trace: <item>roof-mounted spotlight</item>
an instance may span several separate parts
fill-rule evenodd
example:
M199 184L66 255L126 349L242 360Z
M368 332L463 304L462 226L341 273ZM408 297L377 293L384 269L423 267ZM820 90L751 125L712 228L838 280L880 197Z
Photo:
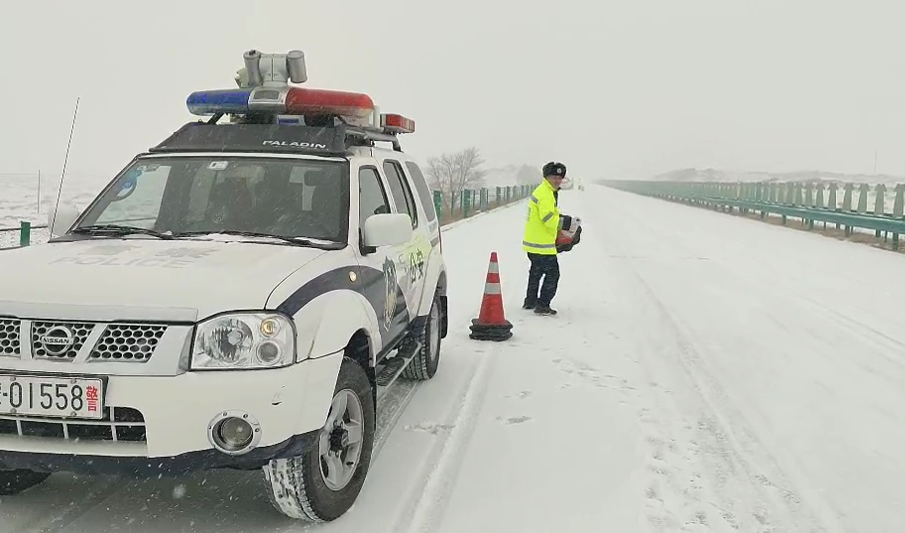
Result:
M236 81L240 88L250 88L262 86L269 87L281 87L287 85L289 81L300 84L307 82L307 72L304 51L294 50L284 54L263 54L256 50L249 50L243 54L244 67L237 72Z

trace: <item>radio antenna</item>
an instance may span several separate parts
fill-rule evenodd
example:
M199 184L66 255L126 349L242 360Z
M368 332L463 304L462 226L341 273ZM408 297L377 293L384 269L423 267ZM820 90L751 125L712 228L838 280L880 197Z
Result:
M54 226L60 202L62 191L64 178L68 162L69 155L79 106L80 97L77 97L75 105L68 142L61 174L61 178L59 184L58 193L50 226L48 230L52 238L53 226Z

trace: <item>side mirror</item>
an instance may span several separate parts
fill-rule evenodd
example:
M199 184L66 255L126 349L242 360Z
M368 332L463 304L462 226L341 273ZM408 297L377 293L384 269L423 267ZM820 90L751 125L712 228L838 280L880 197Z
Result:
M383 246L393 246L400 245L410 242L413 236L412 221L408 214L375 214L366 219L363 230L363 245L372 248Z
M51 211L48 215L48 227L52 237L63 235L69 230L78 218L80 213L78 209L71 205L61 204L56 211Z

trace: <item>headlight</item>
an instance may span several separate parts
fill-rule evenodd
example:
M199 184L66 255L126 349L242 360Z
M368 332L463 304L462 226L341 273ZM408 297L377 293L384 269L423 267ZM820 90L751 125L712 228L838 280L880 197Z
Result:
M196 331L190 369L217 370L269 368L285 367L295 361L296 342L294 325L286 316L266 313L236 313L216 317L199 324Z

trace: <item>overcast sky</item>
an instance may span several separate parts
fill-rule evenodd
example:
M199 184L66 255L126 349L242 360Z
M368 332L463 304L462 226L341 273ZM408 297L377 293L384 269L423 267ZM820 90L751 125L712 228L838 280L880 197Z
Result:
M332 2L265 0L173 1L33 0L2 7L0 42L4 51L0 100L6 103L0 133L0 172L60 172L75 98L82 96L69 167L74 179L98 174L105 181L135 154L161 140L189 119L184 100L193 90L235 87L233 78L247 48L277 53L300 48L307 54L310 86L368 92L384 112L399 112L416 120L418 133L405 138L404 149L422 158L475 144L493 165L564 161L574 175L588 178L643 176L683 167L784 171L811 169L872 173L875 149L879 151L879 172L905 174L905 6L901 0L564 0L548 1L458 0L450 2L385 0Z

